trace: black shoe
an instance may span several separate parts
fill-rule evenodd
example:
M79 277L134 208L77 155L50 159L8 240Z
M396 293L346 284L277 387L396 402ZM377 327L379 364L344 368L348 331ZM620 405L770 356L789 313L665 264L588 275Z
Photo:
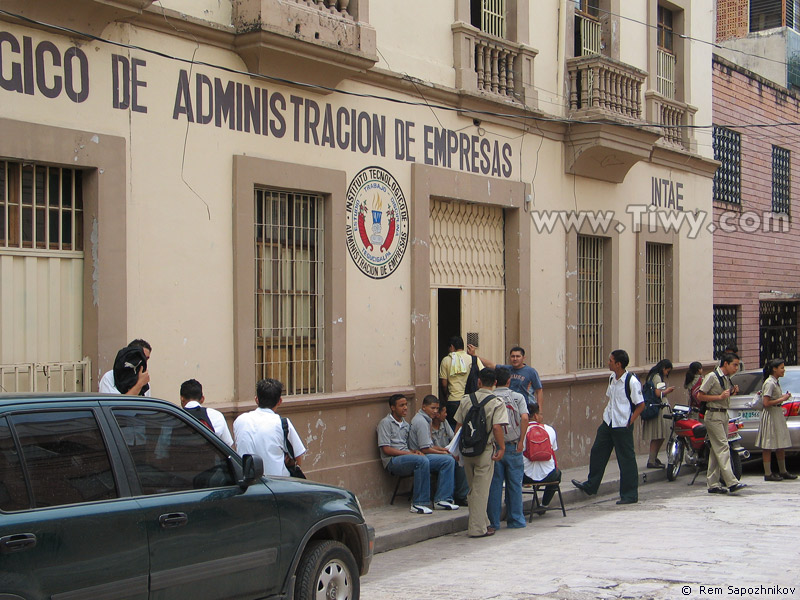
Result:
M733 485L728 488L731 494L738 491L748 486L747 485L747 484L742 483L738 483Z
M798 477L797 475L786 472L783 472L779 474L782 479L791 480L797 479Z
M646 466L649 469L663 469L665 465L659 460L657 458L655 462L648 462Z
M588 483L584 482L581 482L575 479L572 479L571 482L574 486L588 495L594 495L593 493L588 490Z
M619 499L616 503L617 505L621 505L634 504L638 503L638 500Z
M708 493L717 494L725 494L729 493L727 488L716 486L718 487L712 487L707 489Z
M784 477L781 475L774 473L772 473L768 475L765 475L764 480L767 481L776 482L783 481Z
M539 516L546 514L547 510L548 509L544 507L541 507L534 509L534 513Z
M466 507L468 506L468 502L466 498L456 498L454 503L461 507Z

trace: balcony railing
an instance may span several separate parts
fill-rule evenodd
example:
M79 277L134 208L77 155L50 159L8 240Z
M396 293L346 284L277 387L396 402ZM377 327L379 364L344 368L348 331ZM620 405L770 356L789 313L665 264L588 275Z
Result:
M591 55L567 60L569 79L569 108L573 116L599 118L623 118L629 120L642 120L642 103L641 96L642 86L646 76L646 72L611 58L599 55Z
M600 22L594 19L579 14L575 14L576 27L579 37L579 42L580 56L585 56L595 54L600 54L602 49L602 44L601 40L602 30Z
M488 34L464 23L459 22L452 25L454 37L454 62L456 70L456 88L463 89L515 100L531 106L535 103L536 95L533 85L533 62L537 52L532 48Z
M351 0L288 0L304 6L315 8L323 12L337 15L351 20L355 17L350 11Z
M657 92L668 99L675 99L676 91L675 77L676 69L676 59L675 55L657 48Z
M645 93L647 108L647 114L650 121L662 126L661 131L662 139L657 143L664 146L685 150L693 151L696 144L691 127L694 123L694 118L697 108L681 102L671 99L653 91L649 91Z

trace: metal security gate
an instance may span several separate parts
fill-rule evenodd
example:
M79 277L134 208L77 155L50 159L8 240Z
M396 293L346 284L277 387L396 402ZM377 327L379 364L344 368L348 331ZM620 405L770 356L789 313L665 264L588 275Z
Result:
M502 208L488 205L432 200L430 221L431 279L431 377L435 390L438 376L439 341L437 337L439 315L436 310L440 289L460 289L460 313L461 331L451 332L447 335L461 334L467 344L469 334L478 334L480 355L505 363L505 268L504 245L504 216Z
M763 366L767 360L774 358L784 358L787 365L797 365L797 309L798 303L790 302L760 302L759 326L760 334L760 365Z
M76 169L0 160L0 383L5 391L88 391L91 384L89 364L82 351L83 319L83 283L84 275L82 173Z

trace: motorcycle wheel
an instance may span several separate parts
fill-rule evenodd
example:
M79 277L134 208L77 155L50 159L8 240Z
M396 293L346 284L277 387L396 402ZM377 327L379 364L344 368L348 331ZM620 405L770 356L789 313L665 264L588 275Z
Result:
M684 452L684 445L678 438L669 446L667 456L668 460L666 468L666 473L668 481L674 481L679 474L683 462Z
M734 450L732 446L728 445L730 446L730 451L731 467L734 475L737 479L741 480L742 474L742 463L740 454Z

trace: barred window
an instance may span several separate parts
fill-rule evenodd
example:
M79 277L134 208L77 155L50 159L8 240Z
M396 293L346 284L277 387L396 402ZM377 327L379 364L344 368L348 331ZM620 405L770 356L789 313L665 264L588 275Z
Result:
M506 0L471 0L471 24L475 27L489 34L502 38L506 38Z
M646 243L646 341L646 361L653 363L665 358L667 349L666 345L667 335L666 311L667 289L667 260L669 247L667 245L652 243Z
M776 146L772 146L772 212L790 214L790 182L791 178L790 159L790 150Z
M255 194L255 267L256 289L255 339L256 349L256 379L273 378L282 381L286 395L321 392L324 388L323 351L324 346L323 307L323 208L321 196L274 190L256 189Z
M604 364L603 343L604 326L603 317L604 308L603 301L603 270L604 252L603 239L598 237L579 235L577 255L578 279L578 295L577 299L578 319L577 353L578 369L589 369L602 368Z
M724 127L713 126L713 144L714 158L722 163L715 173L713 184L713 200L736 204L741 204L741 138L740 134Z
M714 357L720 357L723 351L727 348L734 346L738 346L737 339L738 313L738 307L730 305L713 305L713 345Z
M673 12L660 4L657 8L657 44L659 48L672 53L674 50L673 36L674 32L673 25Z
M36 249L40 250L79 251L83 249L82 171L74 169L8 161L0 161L0 249Z
M674 34L673 25L673 12L662 6L658 6L657 13L658 22L657 27L657 47L656 51L657 61L657 72L656 80L658 93L669 99L676 99L676 82L677 62L673 39Z

